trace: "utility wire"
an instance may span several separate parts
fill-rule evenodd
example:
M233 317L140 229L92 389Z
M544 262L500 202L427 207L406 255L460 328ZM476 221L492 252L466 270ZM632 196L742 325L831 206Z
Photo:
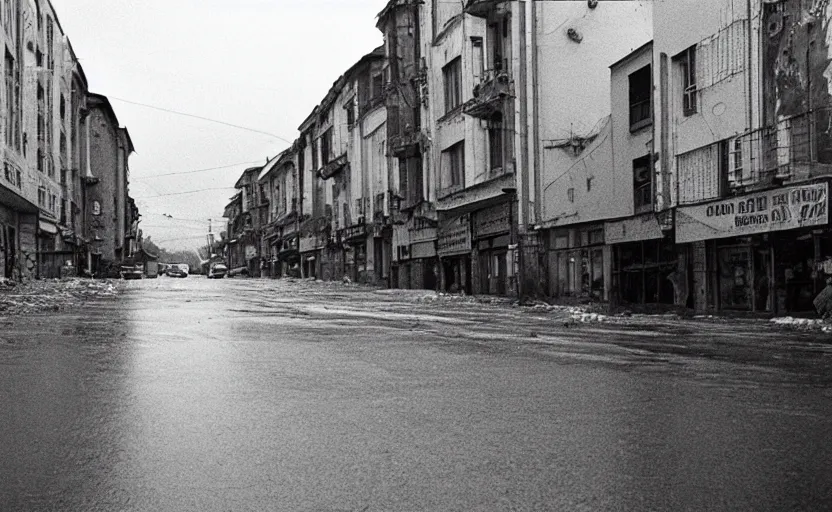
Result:
M188 171L181 171L157 174L139 177L132 177L132 181L161 177L178 175L191 174L223 169L234 167L241 165L247 165L261 163L261 159L256 161L252 161L236 163L217 167L200 169Z
M231 190L235 190L235 187L217 187L215 188L207 188L189 191L173 193L163 194L158 195L154 196L149 196L137 197L133 199L148 199L162 197L174 196L183 195L208 191Z
M128 100L112 96L108 96L109 99L147 108L192 118L223 125L265 135L278 139L292 146L294 142L278 135L261 130L227 122L202 116L173 110L166 108Z

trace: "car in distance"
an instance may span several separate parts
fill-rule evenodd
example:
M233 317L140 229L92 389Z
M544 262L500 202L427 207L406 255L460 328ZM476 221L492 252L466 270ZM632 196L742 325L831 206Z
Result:
M188 272L184 270L184 269L177 265L171 265L166 271L166 275L169 277L185 278L188 277Z
M215 263L210 266L207 276L209 279L214 278L219 279L224 278L228 270L225 264L219 263Z

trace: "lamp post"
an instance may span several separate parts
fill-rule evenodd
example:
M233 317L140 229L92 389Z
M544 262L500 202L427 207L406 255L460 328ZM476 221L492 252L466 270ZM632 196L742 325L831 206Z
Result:
M515 274L517 296L519 305L523 305L522 275L523 269L523 253L520 246L516 223L514 221L514 211L517 200L517 191L516 187L506 187L501 190L510 197L509 204L509 214L510 242L510 247L513 251L517 251L517 256L512 258L511 264L513 268L516 260L517 262L517 271L513 273Z

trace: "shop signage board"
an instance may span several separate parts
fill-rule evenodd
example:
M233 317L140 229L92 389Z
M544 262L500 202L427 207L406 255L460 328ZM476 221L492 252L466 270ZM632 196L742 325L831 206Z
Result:
M470 218L468 214L454 215L440 221L438 233L438 255L445 256L466 253L471 251L471 233Z
M747 194L729 199L698 205L678 208L676 222L676 243L684 243L717 238L724 238L828 224L828 182L808 185L787 187L762 192Z
M477 237L480 238L502 234L510 231L510 207L511 203L506 202L489 208L478 211L475 215L475 232Z
M662 238L663 234L656 215L651 213L630 218L605 223L604 228L605 232L604 235L606 244L616 244L633 242L637 242Z
M358 224L343 229L342 238L343 241L349 241L351 240L365 238L367 233L366 226L365 224Z

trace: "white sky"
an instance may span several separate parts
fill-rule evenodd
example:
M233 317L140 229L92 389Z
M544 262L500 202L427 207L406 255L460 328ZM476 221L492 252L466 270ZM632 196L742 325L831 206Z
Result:
M203 246L209 218L220 218L233 189L154 198L150 196L234 185L242 170L284 150L288 144L277 138L133 105L115 99L119 98L206 117L278 135L291 141L297 137L297 127L323 98L334 81L358 59L382 43L382 33L375 28L376 17L388 0L51 0L87 76L90 91L109 96L122 126L128 127L137 151L130 159L131 181L130 192L140 205L144 233L166 249L182 249ZM155 178L151 175L217 167L238 164L225 169Z

